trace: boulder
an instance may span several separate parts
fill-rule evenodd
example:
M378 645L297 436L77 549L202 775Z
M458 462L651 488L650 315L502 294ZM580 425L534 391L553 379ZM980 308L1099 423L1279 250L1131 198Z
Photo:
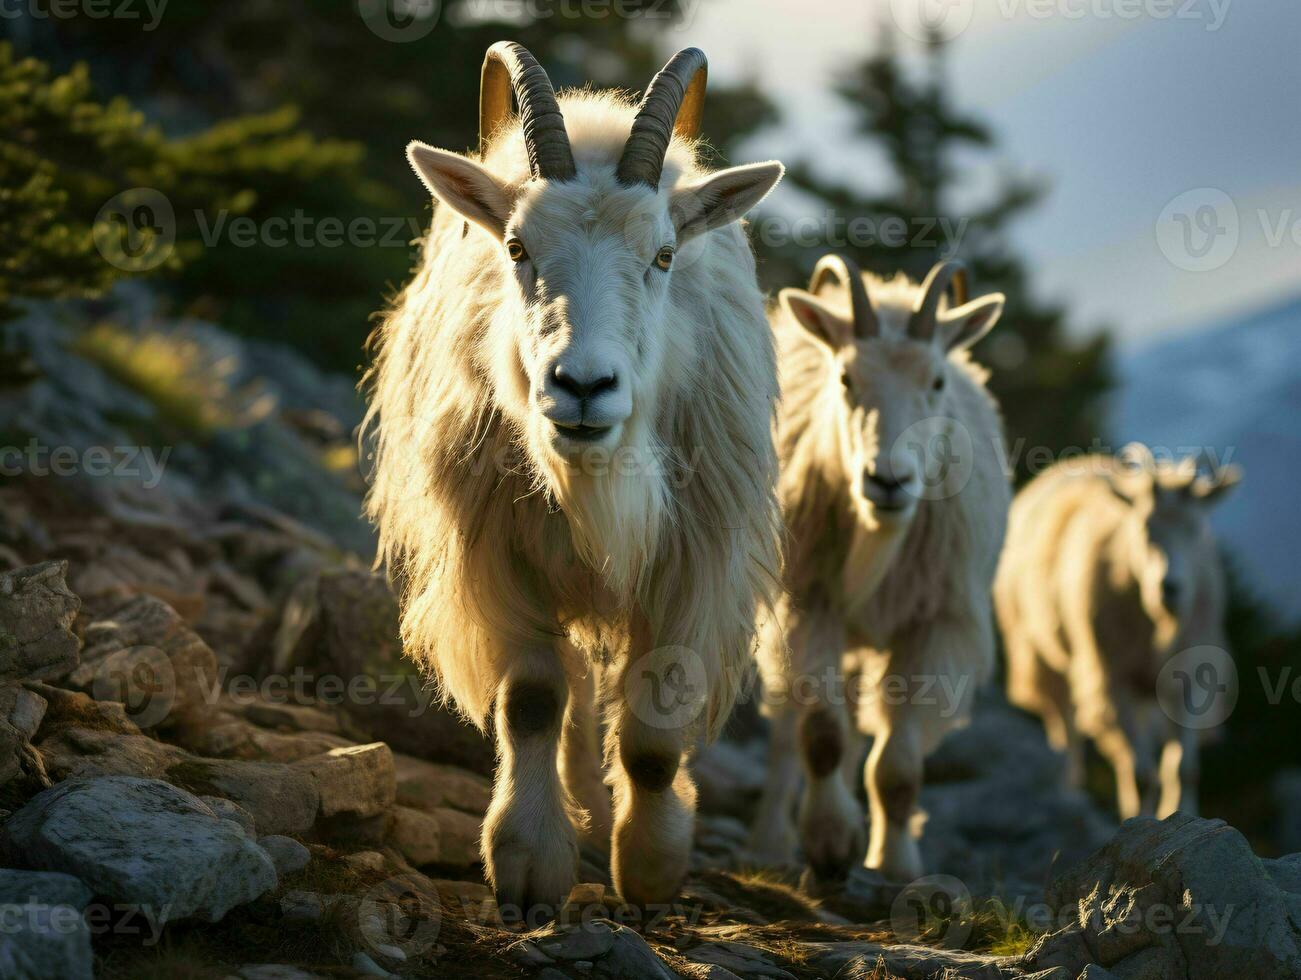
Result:
M12 869L0 869L0 906L31 904L70 906L80 911L85 909L93 897L91 889L75 876L60 872L33 871Z
M93 980L93 955L90 930L78 907L59 904L20 904L6 908L6 926L0 933L0 976L10 980Z
M393 805L396 795L396 782L393 756L388 746L381 741L369 744L341 747L294 763L292 768L311 776L319 792L320 814L326 817L347 814L365 817L381 813Z
M258 843L269 855L279 875L283 876L302 870L310 861L311 853L303 844L291 838L279 835L271 835L259 838Z
M67 562L51 561L0 574L0 679L42 679L62 675L77 665L80 642L70 629L80 607L80 601L66 584Z
M491 800L492 784L488 778L456 766L436 763L402 753L394 753L397 784L397 802L403 805L429 811L446 807L483 817Z
M92 623L87 629L81 665L69 676L70 683L100 700L124 702L132 718L143 728L163 726L209 712L214 704L218 688L216 655L171 606L151 595L139 595L115 610L109 618Z
M12 682L0 684L0 785L5 784L21 772L32 769L34 764L30 742L40 725L47 707L47 702L38 694Z
M163 923L191 917L218 922L232 907L252 901L277 886L277 875L271 859L233 823L220 818L196 796L160 781L121 775L66 782L41 793L8 819L0 832L0 845L10 861L35 869L66 872L79 878L95 892L114 902L132 902L150 910L153 920Z
M645 940L632 929L604 919L596 919L581 924L569 925L555 923L523 940L506 955L525 963L530 955L534 955L533 965L561 963L570 968L603 980L676 980L677 974L650 947ZM542 960L536 960L535 953L541 953ZM586 969L579 964L591 964Z
M1253 853L1243 835L1224 823L1177 813L1162 821L1141 817L1126 822L1110 843L1051 883L1046 897L1063 926L1042 938L1026 958L1028 969L1060 968L1073 977L1093 963L1122 977L1203 980L1228 977L1301 977L1301 896L1285 890Z
M437 817L424 811L398 805L394 809L389 841L411 864L416 866L440 861L441 856L440 839L440 825Z

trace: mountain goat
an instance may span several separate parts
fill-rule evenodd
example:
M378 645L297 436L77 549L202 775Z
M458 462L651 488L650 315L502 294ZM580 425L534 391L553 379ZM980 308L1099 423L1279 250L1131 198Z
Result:
M783 172L776 161L707 173L695 150L706 81L706 59L696 48L679 52L652 82L639 106L616 93L580 91L557 98L545 72L523 47L503 41L489 49L482 73L479 156L454 154L413 141L408 158L438 203L419 268L376 332L377 359L368 379L375 460L367 511L378 526L382 554L400 591L407 652L429 668L442 693L482 730L492 721L500 761L481 843L487 875L504 908L554 907L567 896L577 874L577 831L610 851L613 880L624 900L641 905L670 901L687 869L696 791L682 759L698 736L713 737L726 719L753 649L756 615L778 589L780 538L771 427L777 390L773 345L751 249L737 220L769 193ZM606 704L606 760L614 803L603 781L596 699Z
M1218 467L1202 475L1194 459L1157 463L1147 447L1133 443L1117 458L1098 455L1062 461L1037 477L1019 493L1011 509L1008 542L996 579L995 604L1007 651L1009 700L1041 716L1051 743L1068 754L1067 777L1078 786L1083 780L1083 738L1091 738L1115 770L1119 813L1124 819L1144 812L1164 817L1177 809L1195 813L1200 723L1182 707L1191 693L1178 687L1197 678L1192 670L1162 669L1172 655L1197 647L1227 657L1223 628L1225 585L1215 542L1206 519L1207 508L1241 479L1238 467Z
M759 654L774 731L770 770L752 840L755 851L771 859L788 860L796 842L790 814L803 760L804 785L797 826L804 855L819 875L840 875L862 850L862 815L846 777L861 761L853 729L876 736L864 773L871 818L866 864L894 878L910 881L921 874L919 847L909 826L920 791L923 760L948 730L964 722L974 689L991 670L994 647L989 592L1003 538L1010 491L1002 464L1000 414L985 386L986 372L971 361L966 350L995 325L1005 301L998 293L967 302L966 273L956 262L939 263L920 286L901 276L885 281L862 273L845 259L826 255L816 268L808 291L784 289L772 318L778 342L782 395L777 434L781 471L778 493L788 534L783 597Z

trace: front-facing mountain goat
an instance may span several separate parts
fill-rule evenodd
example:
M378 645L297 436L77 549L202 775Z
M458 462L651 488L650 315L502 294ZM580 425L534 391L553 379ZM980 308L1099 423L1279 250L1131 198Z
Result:
M1200 739L1215 720L1214 685L1228 682L1227 643L1223 630L1225 584L1216 544L1206 519L1208 507L1241 479L1237 466L1217 466L1202 474L1195 458L1157 462L1148 447L1132 443L1117 457L1096 455L1061 461L1038 476L1019 493L1011 509L1007 545L996 580L995 603L1007 653L1009 700L1041 716L1051 743L1067 754L1068 780L1083 784L1083 738L1091 738L1115 770L1119 814L1125 819L1143 812L1164 817L1177 809L1195 813ZM1186 651L1189 662L1182 666L1169 659ZM1203 716L1187 715L1189 704Z
M796 839L791 814L803 760L804 790L797 817L804 856L820 875L842 875L862 848L862 814L847 778L860 761L858 732L876 735L864 774L871 818L866 864L895 879L912 880L921 874L919 847L910 827L921 786L923 760L946 732L965 721L973 693L992 668L994 645L989 593L1003 537L1010 492L1004 469L1000 414L984 384L987 373L970 360L967 350L997 322L1005 301L999 293L968 301L965 270L952 261L937 265L920 286L902 276L886 281L862 273L845 259L827 255L816 267L809 291L784 289L772 317L778 341L782 399L776 439L782 467L778 493L788 534L783 597L759 655L774 731L770 770L753 836L754 850L772 859L790 859Z
M444 695L480 728L494 727L499 762L481 842L486 871L503 907L556 906L577 880L577 832L611 851L613 881L624 900L641 905L671 901L688 864L696 791L682 759L698 736L714 736L728 715L753 650L756 618L778 589L780 529L771 427L777 390L774 350L751 250L738 221L778 183L783 167L774 161L709 173L696 156L707 64L696 48L679 52L650 84L639 106L617 93L582 91L556 97L545 72L521 45L493 45L483 65L479 155L460 155L412 142L407 155L438 203L419 268L377 331L378 358L368 380L375 460L368 510L379 529L382 555L401 592L405 649L429 668ZM597 701L606 707L605 759L614 805L602 777Z

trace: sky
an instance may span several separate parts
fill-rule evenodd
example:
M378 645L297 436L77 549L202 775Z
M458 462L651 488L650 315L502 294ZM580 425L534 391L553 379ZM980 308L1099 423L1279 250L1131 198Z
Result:
M673 46L698 45L707 52L713 81L757 80L784 110L781 125L756 135L744 149L756 158L807 159L823 172L871 186L886 175L881 161L852 134L852 116L829 90L836 72L870 51L882 23L897 30L913 52L919 12L926 9L951 42L948 72L955 99L990 125L997 139L997 166L1047 180L1048 198L1013 229L1017 245L1038 264L1037 290L1068 303L1080 332L1109 326L1124 347L1258 309L1301 294L1301 8L1297 0L700 0L667 40ZM964 193L977 199L996 171L974 161ZM799 206L789 194L773 206ZM809 147L843 146L837 154Z

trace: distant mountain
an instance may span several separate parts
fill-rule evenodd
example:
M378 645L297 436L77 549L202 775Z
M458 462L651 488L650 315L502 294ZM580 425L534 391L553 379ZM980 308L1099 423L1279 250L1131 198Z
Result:
M1116 400L1113 429L1122 443L1134 439L1169 448L1208 446L1244 467L1245 481L1214 513L1213 524L1253 586L1288 620L1301 618L1301 417L1301 301L1301 297L1246 316L1120 353L1118 368L1120 391Z

